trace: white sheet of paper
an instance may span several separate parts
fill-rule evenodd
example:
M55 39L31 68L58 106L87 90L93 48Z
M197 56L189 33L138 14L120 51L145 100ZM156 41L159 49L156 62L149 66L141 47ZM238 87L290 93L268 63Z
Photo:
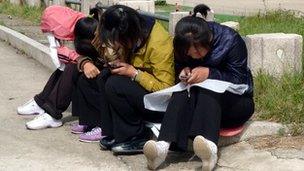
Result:
M59 43L52 34L48 33L46 33L47 38L49 43L50 55L51 58L53 63L54 63L55 67L62 71L64 70L65 66L65 64L61 63L58 57L57 50L56 48L60 46Z
M177 92L182 91L187 89L188 91L192 88L190 87L196 86L210 90L219 93L223 93L226 91L228 91L232 93L241 95L242 94L248 89L248 85L244 84L233 84L229 82L217 80L209 79L208 79L204 81L203 82L191 85L186 86L184 83L178 83L177 85L152 93L148 94L144 96L144 102L145 108L150 110L155 111L165 112L167 108L168 104L173 92Z

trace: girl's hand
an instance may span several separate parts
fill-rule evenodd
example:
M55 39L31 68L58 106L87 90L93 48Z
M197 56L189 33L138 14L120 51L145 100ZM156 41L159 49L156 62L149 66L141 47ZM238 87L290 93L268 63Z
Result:
M191 69L189 67L185 67L180 73L179 76L179 80L180 78L181 82L187 83L187 80L190 78L191 74Z
M90 79L95 78L100 72L98 68L92 63L90 62L86 62L88 63L85 63L83 67L83 71L86 77Z
M126 76L132 78L134 78L137 72L137 71L132 65L122 62L114 62L116 63L111 63L109 64L116 67L112 69L111 72L113 74L121 75Z
M201 82L207 79L209 75L209 68L205 67L197 67L193 69L192 69L190 78L187 81L188 84L193 84Z

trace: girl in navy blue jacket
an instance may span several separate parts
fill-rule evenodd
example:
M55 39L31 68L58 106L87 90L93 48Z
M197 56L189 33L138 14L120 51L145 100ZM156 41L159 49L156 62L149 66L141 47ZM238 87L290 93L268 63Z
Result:
M188 138L194 139L193 144L195 154L202 159L203 165L203 170L212 170L215 166L217 162L217 146L220 128L232 128L241 126L250 118L254 111L253 90L252 76L247 64L247 49L245 43L239 34L232 29L214 22L207 22L203 19L197 16L198 13L205 17L209 8L204 5L199 5L194 8L194 12L193 16L188 16L181 19L176 25L174 41L174 52L176 64L176 73L179 73L179 79L186 84L193 84L202 82L207 79L211 79L229 82L236 85L244 84L249 86L243 94L237 94L230 92L218 93L204 88L196 87L191 87L190 92L184 91L173 93L163 119L158 141L148 141L144 147L144 153L147 159L149 169L155 169L165 160L170 144L172 144L182 150L186 150L187 146Z

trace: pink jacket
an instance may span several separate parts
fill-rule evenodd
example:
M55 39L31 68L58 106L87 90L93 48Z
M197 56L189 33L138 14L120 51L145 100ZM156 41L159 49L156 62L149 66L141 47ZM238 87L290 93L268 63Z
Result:
M85 16L83 13L75 11L67 7L66 7L55 5L51 6L50 6L45 9L42 15L41 21L41 25L40 26L43 33L49 33L53 34L55 38L62 40L67 40L71 41L74 40L74 31L75 25L77 21ZM66 63L75 61L75 59L79 57L79 53L78 55L75 50L72 50L64 46L60 46L57 50L58 55L61 62Z

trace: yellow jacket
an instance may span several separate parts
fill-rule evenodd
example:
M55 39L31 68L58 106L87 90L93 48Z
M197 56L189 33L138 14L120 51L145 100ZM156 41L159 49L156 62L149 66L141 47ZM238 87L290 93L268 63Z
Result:
M173 49L173 45L172 38L166 30L162 27L160 23L156 21L153 27L149 37L145 45L135 53L135 56L131 58L131 64L136 68L140 70L135 80L145 89L150 92L154 92L174 85L175 73L174 66Z

